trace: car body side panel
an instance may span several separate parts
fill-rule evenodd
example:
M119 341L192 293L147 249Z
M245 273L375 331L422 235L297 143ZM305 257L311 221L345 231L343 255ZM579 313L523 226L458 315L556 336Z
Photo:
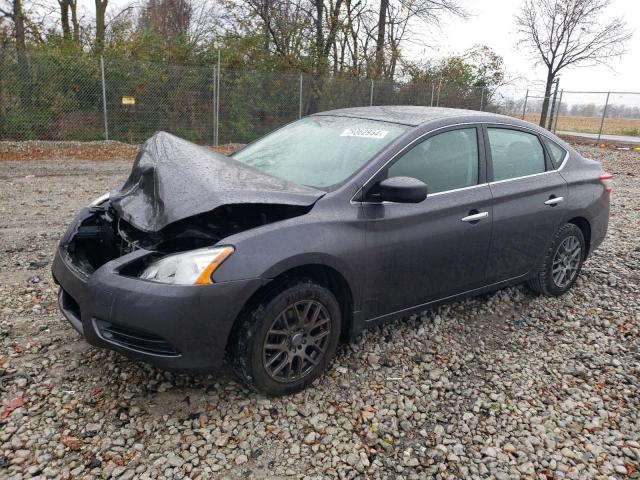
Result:
M600 245L606 236L608 227L610 207L610 194L606 192L603 184L599 179L602 169L600 163L592 160L585 159L576 154L570 153L566 167L559 172L568 184L569 194L565 221L578 217L585 218L589 223L591 230L590 253Z
M431 196L419 204L366 204L362 206L369 221L365 246L367 256L372 260L366 263L365 292L363 311L365 318L374 318L398 310L479 287L485 283L485 266L491 235L492 209L492 198L488 185L479 185L475 187ZM472 223L461 221L465 216L485 211L488 217Z
M487 266L487 281L491 283L528 273L544 253L552 238L565 217L567 195L568 191L566 183L559 173L553 171L538 175L489 184L494 198L494 217L492 241ZM546 205L545 202L553 197L562 197L564 201L555 205Z
M306 215L278 222L234 235L219 242L235 246L235 252L216 270L213 279L220 282L260 277L267 279L273 279L287 270L306 265L323 265L335 270L344 277L350 287L355 311L359 309L361 295L362 277L368 259L363 249L366 221L363 217L361 208L347 203L338 208L335 199L323 199Z

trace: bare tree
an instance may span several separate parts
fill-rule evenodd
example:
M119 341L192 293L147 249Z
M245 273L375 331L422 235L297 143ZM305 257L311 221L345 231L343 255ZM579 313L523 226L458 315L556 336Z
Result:
M106 9L108 4L108 0L95 0L96 18L96 23L95 42L94 49L97 54L102 54L104 48L105 38L105 17Z
M285 60L285 64L289 63L295 55L301 51L303 47L309 44L313 31L309 6L305 0L286 0L282 1L266 0L245 0L244 3L249 9L250 14L260 19L261 28L264 36L264 46L266 50L274 53L281 58Z
M13 21L14 25L14 37L19 69L19 74L21 79L20 86L20 93L21 103L24 108L30 107L31 103L31 84L30 67L26 49L25 20L25 16L23 6L21 0L11 0L11 11L0 7L0 13Z
M457 0L381 0L377 28L374 76L378 77L385 76L390 78L394 75L400 54L400 45L413 34L410 24L417 22L430 25L434 25L444 15L448 14L464 18L468 15ZM385 59L385 52L389 58L387 63Z
M375 69L374 76L379 79L382 75L384 66L384 51L386 35L387 17L389 5L389 0L380 0L380 4L378 22L378 28L375 53Z
M601 22L611 4L611 0L526 0L516 20L520 36L520 44L531 49L538 57L537 62L545 65L547 70L545 93L540 120L540 126L544 126L547 118L552 85L561 70L567 67L602 63L624 52L624 44L631 36L622 17L612 18L606 22Z
M191 3L186 0L148 0L143 7L139 20L139 27L142 29L150 29L165 38L173 38L181 36L187 36L190 27L193 12Z
M71 40L71 31L69 13L69 0L57 0L59 6L60 12L60 19L63 36L64 40L69 41Z
M72 38L74 43L80 45L80 27L77 12L77 0L67 0L69 3L69 7L71 14L71 20L73 29L73 33Z

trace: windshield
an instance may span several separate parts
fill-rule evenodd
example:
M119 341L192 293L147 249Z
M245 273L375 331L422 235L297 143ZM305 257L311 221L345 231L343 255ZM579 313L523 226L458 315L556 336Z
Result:
M408 128L402 125L354 118L326 116L311 116L292 123L260 139L234 154L233 158L268 174L296 183L322 189L326 189L340 183L349 177Z

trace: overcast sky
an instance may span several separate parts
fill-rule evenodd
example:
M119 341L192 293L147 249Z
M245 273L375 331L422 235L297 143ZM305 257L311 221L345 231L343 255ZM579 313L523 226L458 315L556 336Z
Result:
M443 55L464 51L476 44L486 44L504 58L508 73L514 77L522 77L517 85L522 88L540 88L545 76L544 68L534 66L534 61L518 49L514 17L520 9L524 0L460 0L472 15L467 21L451 20L444 21L441 30L433 33L433 40L440 48L423 51L427 55ZM560 87L569 90L592 91L614 90L619 91L640 91L640 31L635 31L633 37L627 44L627 54L610 62L611 68L600 66L577 67L562 71ZM625 17L631 29L638 25L637 21L640 17L640 0L613 0L612 15ZM421 54L417 50L411 54Z

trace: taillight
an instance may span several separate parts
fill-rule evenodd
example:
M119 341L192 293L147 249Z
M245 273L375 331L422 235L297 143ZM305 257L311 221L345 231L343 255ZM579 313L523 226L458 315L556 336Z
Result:
M602 183L604 187L606 192L611 195L613 183L612 181L613 175L609 173L605 172L603 172L599 177L599 179Z

